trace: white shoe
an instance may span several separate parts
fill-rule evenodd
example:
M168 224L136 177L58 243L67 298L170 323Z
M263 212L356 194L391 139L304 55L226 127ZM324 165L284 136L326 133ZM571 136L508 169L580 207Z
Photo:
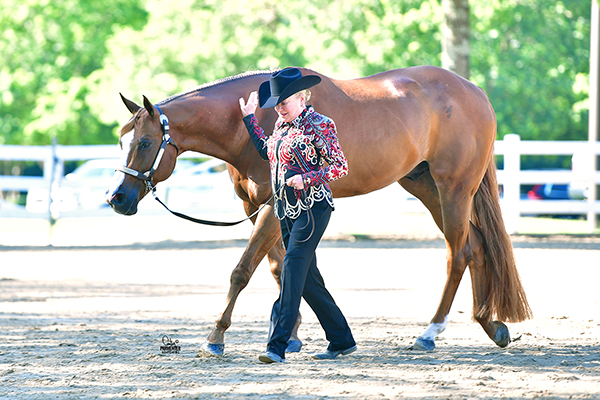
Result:
M284 359L275 353L267 350L265 354L259 356L259 360L264 363L266 363L285 362L285 359Z

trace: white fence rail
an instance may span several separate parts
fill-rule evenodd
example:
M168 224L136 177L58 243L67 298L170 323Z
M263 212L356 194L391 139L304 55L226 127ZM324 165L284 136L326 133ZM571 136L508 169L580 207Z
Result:
M517 222L520 215L538 214L586 214L588 221L588 230L593 233L596 223L596 214L600 214L600 201L595 200L595 190L591 190L592 195L586 200L553 200L535 201L520 199L521 185L550 183L555 184L571 184L576 183L580 186L591 187L600 184L600 172L595 170L595 157L600 155L600 142L574 141L521 141L518 134L505 135L504 140L495 142L495 155L504 155L504 170L498 170L498 182L503 185L503 197L502 202L503 214L509 233L517 233ZM572 156L576 161L570 170L559 171L521 170L521 155L565 155Z
M58 176L62 175L63 167L65 161L72 161L92 159L111 158L119 158L119 147L115 145L71 146L34 146L0 145L0 160L13 161L26 161L43 162L43 176L8 176L4 175L0 176L0 189L4 191L26 191L32 187L43 187L50 188L53 180Z
M594 158L600 154L600 142L591 143L584 141L521 141L518 135L512 134L495 143L495 154L504 156L504 169L498 171L498 181L503 187L502 209L508 232L516 233L519 215L552 214L585 214L588 218L590 232L595 229L596 214L600 214L600 201L595 200L595 189L590 192L594 195L586 200L552 200L536 201L521 199L521 185L536 184L568 184L576 182L589 187L600 184L600 173L593 168ZM21 160L43 162L43 172L42 177L14 176L0 176L0 190L5 191L27 191L33 187L44 187L52 190L53 182L60 182L63 172L64 161L82 160L119 157L119 149L117 145L77 146L24 146L0 145L0 160L16 161ZM578 161L572 170L548 171L521 171L521 155L565 155L574 156ZM180 157L187 158L197 158L205 155L189 152ZM0 210L0 216L7 216L8 211Z
M64 178L64 162L69 161L74 161L98 159L106 159L115 160L120 158L121 153L118 145L65 146L61 145L47 146L34 146L0 145L0 160L9 161L26 161L41 162L43 166L43 176L14 176L0 175L0 191L7 192L14 191L32 193L32 190L39 194L41 188L47 197L44 203L44 210L37 209L33 212L20 207L6 207L6 203L0 203L0 217L42 217L45 213L49 219L56 219L61 213L53 211L51 215L50 205L55 202L53 194L58 192L61 187L73 185ZM207 158L207 155L195 152L186 152L181 158ZM95 190L99 189L95 186L101 183L105 184L104 189L108 189L108 184L102 179L93 179L90 185ZM168 187L179 188L182 183L171 180ZM86 214L93 215L90 210L86 210ZM63 214L69 216L69 212Z

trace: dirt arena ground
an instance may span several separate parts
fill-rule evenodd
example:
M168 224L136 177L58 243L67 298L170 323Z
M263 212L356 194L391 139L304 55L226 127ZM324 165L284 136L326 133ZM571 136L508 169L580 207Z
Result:
M119 246L41 247L0 247L0 399L208 398L271 399L600 399L600 240L596 238L515 238L515 250L521 274L535 318L509 327L514 341L505 349L497 348L471 318L470 279L466 273L450 314L447 330L438 338L434 352L414 351L407 349L424 330L435 311L445 280L445 250L442 240L390 240L324 241L318 252L320 268L330 290L347 317L359 346L359 352L333 361L315 361L309 356L327 346L323 332L309 307L302 305L304 321L299 333L305 345L301 353L289 355L284 365L263 365L256 359L265 348L270 308L278 293L265 263L259 267L249 286L240 296L226 340L225 356L218 358L198 354L198 350L223 307L230 274L246 244L241 240L192 242L174 241ZM161 354L163 334L179 341L180 354Z

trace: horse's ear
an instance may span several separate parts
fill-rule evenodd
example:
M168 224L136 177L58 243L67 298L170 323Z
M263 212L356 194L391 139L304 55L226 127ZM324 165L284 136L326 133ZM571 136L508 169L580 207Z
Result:
M149 101L145 95L143 95L143 102L144 106L152 118L153 116L154 118L154 107L150 101Z
M129 111L133 114L139 110L140 108L141 107L134 102L126 98L120 93L119 93L123 102L126 106Z

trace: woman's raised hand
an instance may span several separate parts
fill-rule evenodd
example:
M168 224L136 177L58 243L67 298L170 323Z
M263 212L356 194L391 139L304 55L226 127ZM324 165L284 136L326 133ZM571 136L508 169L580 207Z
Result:
M239 98L239 102L242 113L244 117L251 114L254 114L256 110L258 103L258 92L254 91L250 93L247 103L245 102L243 98Z

